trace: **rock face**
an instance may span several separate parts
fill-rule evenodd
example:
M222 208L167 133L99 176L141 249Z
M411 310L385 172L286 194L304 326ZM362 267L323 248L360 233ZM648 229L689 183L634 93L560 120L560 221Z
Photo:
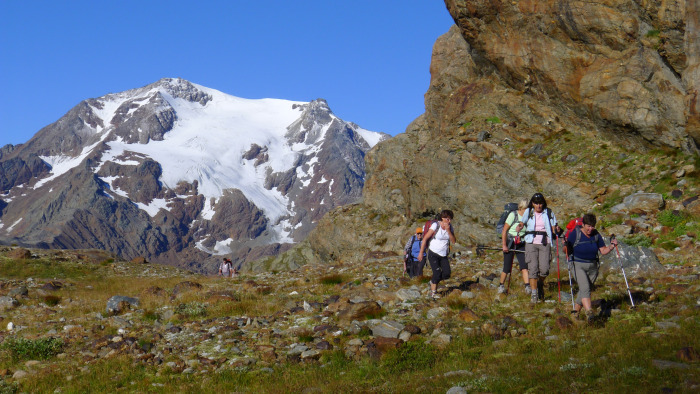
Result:
M700 44L698 37L698 3L694 1L610 1L598 2L576 1L480 1L446 0L446 4L468 44L473 59L504 82L508 88L544 102L560 118L572 116L588 121L588 127L626 135L640 135L645 140L698 153L698 89L700 85L698 51Z
M364 261L367 253L400 251L407 236L405 229L418 226L443 208L455 211L458 243L455 247L494 242L493 229L504 204L529 198L536 191L542 192L560 221L590 210L600 195L614 189L594 185L610 167L586 168L588 154L596 156L603 145L612 145L624 151L648 151L656 146L698 155L698 50L698 2L671 1L619 2L547 1L470 1L446 0L446 7L457 23L434 44L431 66L431 83L425 95L425 113L409 124L405 133L377 145L366 156L367 175L361 203L340 207L328 213L303 244L265 264L292 267L307 261ZM567 152L560 144L572 140L591 141L582 152ZM537 163L555 163L560 160L569 171L549 171ZM582 181L581 174L594 172L593 180Z
M200 271L215 272L222 255L231 256L235 265L287 250L293 243L302 241L325 213L338 206L359 200L364 184L365 152L389 135L366 130L336 117L323 98L308 103L279 100L244 100L179 79L165 79L141 88L83 101L52 125L40 130L28 143L0 148L0 243L49 248L91 248L107 250L127 259L138 257L154 262L182 266Z

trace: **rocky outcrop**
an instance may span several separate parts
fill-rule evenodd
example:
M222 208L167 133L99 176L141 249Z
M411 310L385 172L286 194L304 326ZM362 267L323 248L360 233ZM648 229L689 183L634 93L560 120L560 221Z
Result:
M588 128L628 136L639 136L650 142L697 153L700 141L697 137L697 92L700 81L698 73L698 2L680 0L639 2L630 0L616 2L552 1L480 1L446 0L447 8L455 20L472 53L472 58L486 66L479 69L481 75L492 73L504 82L507 88L536 99L553 110L560 119L564 114L581 119Z

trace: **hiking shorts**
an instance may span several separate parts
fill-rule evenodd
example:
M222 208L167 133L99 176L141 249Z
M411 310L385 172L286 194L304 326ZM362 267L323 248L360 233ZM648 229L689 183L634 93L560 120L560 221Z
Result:
M574 261L573 275L578 285L579 289L575 302L580 305L582 305L582 299L585 298L591 299L591 291L598 275L598 264L594 262L588 263Z
M441 280L445 280L450 278L451 274L451 269L449 264L449 260L447 256L441 256L429 250L428 253L428 260L433 273L431 281L432 283L437 285Z
M517 258L519 265L520 271L528 269L528 265L525 258L525 253L509 252L504 254L504 259L503 272L507 274L512 272L511 271L514 259ZM525 252L525 243L515 245L512 249Z
M528 275L530 279L544 278L549 275L551 254L551 249L550 245L532 244L527 243L525 249L525 256L528 267Z

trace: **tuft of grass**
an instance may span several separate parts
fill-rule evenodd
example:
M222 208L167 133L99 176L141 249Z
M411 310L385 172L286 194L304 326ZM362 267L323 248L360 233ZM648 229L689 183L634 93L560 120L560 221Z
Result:
M197 317L203 317L207 315L207 307L204 303L198 302L188 302L190 303L181 304L176 308L176 312L186 317L192 318Z
M37 339L33 340L15 337L8 337L0 347L10 353L11 358L15 361L28 359L45 360L50 358L60 353L64 346L63 339L51 337Z
M46 295L44 298L44 303L48 306L55 306L59 304L61 300L61 297L54 295Z
M658 222L663 225L669 227L675 227L679 225L686 220L686 215L681 212L669 210L663 210L657 217Z
M490 123L497 124L502 123L499 117L495 116L493 116L486 119L486 121Z
M643 234L635 234L628 237L623 238L623 242L631 246L652 247L652 241L647 235Z
M326 275L320 278L319 282L324 285L335 285L340 284L344 282L344 279L342 275L338 274L329 274L331 275Z
M650 29L652 30L648 30L646 34L646 37L651 38L659 37L660 35L660 30L656 29Z

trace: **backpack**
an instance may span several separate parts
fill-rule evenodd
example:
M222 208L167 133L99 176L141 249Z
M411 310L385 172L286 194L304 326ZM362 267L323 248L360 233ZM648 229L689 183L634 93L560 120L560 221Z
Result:
M499 239L502 237L503 228L508 217L512 212L517 212L518 206L518 203L508 203L504 205L504 210L499 219L496 226L496 232ZM515 217L517 221L517 213ZM512 226L512 222L510 225Z
M583 226L582 217L578 217L571 220L569 222L566 227L566 232L564 237L566 240L570 234L576 227L581 227Z
M432 225L433 224L440 221L441 219L439 214L438 214L433 218L435 219L431 219L427 220L423 227L423 228L424 240L428 231ZM432 236L429 238L427 238L426 243L426 250L429 245L432 238Z

